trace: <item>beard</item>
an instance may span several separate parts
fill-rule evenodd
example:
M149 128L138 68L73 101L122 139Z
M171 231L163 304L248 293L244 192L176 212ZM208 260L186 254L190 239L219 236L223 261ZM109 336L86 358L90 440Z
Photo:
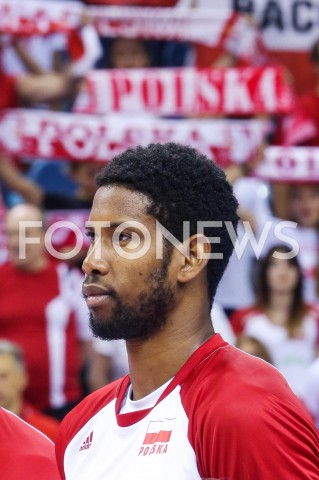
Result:
M115 304L111 316L103 320L96 321L91 312L89 316L90 326L94 336L103 340L116 340L120 339L129 340L138 338L143 339L149 338L161 330L167 324L167 315L170 308L174 302L175 294L175 289L168 281L167 276L168 264L164 261L163 265L158 269L151 273L146 282L147 288L138 295L135 306L124 303L115 292L112 293Z

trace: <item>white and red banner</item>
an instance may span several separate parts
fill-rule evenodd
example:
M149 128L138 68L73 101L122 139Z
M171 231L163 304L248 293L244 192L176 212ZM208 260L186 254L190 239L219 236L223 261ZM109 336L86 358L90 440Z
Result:
M272 181L300 183L307 182L315 183L319 182L319 148L315 147L293 147L271 146L265 150L264 160L263 160L254 171L254 175Z
M115 37L119 36L130 37L138 37L148 39L159 39L176 40L201 43L211 46L217 45L225 25L231 14L231 9L227 8L209 9L189 9L145 7L107 6L84 6L81 2L65 1L61 2L37 0L0 0L0 33L19 35L31 35L40 34L44 35L52 33L69 31L80 26L84 17L92 22L101 36Z
M130 37L138 37L148 39L163 39L196 42L212 46L217 45L226 23L232 13L230 8L206 9L189 9L145 7L107 6L84 6L81 2L65 1L61 2L37 0L0 0L0 33L19 35L31 35L40 34L44 35L52 33L69 31L80 26L83 18L90 20L95 26L100 36L115 37L119 36Z
M66 1L61 2L37 0L0 0L0 33L4 33L18 35L36 35L34 34L44 35L57 32L67 32L81 25L84 8L80 2Z
M191 42L196 42L210 46L214 46L218 44L224 28L232 13L229 8L205 9L195 9L131 7L99 7L88 7L86 11L88 15L92 20L100 35L110 37L138 37L146 39L156 39L175 40Z
M37 0L0 0L0 32L25 35L36 34L45 34L72 29L80 25L83 16L94 21L100 35L166 39L174 39L188 41L193 41L212 46L216 45L227 20L232 14L235 8L252 14L261 29L264 42L269 50L307 51L318 37L319 19L319 0L215 0L197 1L198 8L173 8L114 6L103 6L103 1L99 1L99 6L85 6L81 2L71 1L60 2Z
M244 1L240 0L225 0L225 7L235 7L252 13L263 34L263 39L268 49L272 50L303 51L308 51L312 45L318 38L319 24L319 0L248 0Z
M8 110L0 113L0 152L7 155L26 158L44 158L56 160L93 160L106 162L129 147L157 142L163 143L171 141L192 146L218 162L223 167L233 163L242 163L252 161L271 128L269 122L258 120L230 120L204 119L174 120L158 119L150 116L130 118L119 115L100 117L87 115L25 110ZM257 176L274 181L319 181L319 148L271 146L265 149L264 158L253 173Z
M285 75L285 70L279 67L251 67L220 69L199 69L188 67L184 68L163 68L98 70L89 72L86 77L84 86L76 101L74 110L81 113L104 114L111 112L135 113L146 112L158 115L179 115L183 116L192 115L241 115L272 114L289 113L294 106L295 100L293 91L286 82Z
M115 155L130 147L152 143L173 141L186 145L191 145L209 157L214 159L221 165L226 166L231 163L242 163L253 159L271 128L269 122L258 120L242 120L192 119L174 120L158 119L151 116L136 116L133 123L130 116L114 115L102 117L88 115L17 109L0 112L0 152L7 155L20 157L53 159L60 160L64 159L77 161L92 160L107 162Z

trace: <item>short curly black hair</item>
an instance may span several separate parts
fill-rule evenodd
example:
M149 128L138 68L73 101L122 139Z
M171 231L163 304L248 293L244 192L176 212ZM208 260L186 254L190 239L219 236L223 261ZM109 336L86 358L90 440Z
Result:
M238 203L233 194L232 186L228 182L222 169L204 155L189 146L183 146L172 142L163 144L158 143L127 150L123 153L115 157L108 163L97 177L97 186L119 185L146 195L151 203L146 212L155 218L173 235L181 242L183 241L183 222L188 221L190 225L190 235L197 233L197 221L222 221L222 227L210 227L205 229L205 236L210 237L220 237L220 243L213 243L213 253L223 253L223 259L210 259L207 267L208 291L210 302L212 302L218 285L233 251L233 244L224 221L231 222L235 231L237 230L238 217L237 213Z

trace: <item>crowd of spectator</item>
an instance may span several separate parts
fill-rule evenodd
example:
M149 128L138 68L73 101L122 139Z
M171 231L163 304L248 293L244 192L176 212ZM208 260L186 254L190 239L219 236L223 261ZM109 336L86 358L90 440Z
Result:
M126 373L128 368L125 347L123 342L107 343L93 338L88 328L88 317L81 293L83 249L66 262L52 258L47 251L45 239L49 211L62 210L69 213L81 210L86 217L96 190L94 178L101 165L94 158L83 161L60 161L37 158L11 158L1 155L0 163L1 199L0 280L0 404L54 437L55 424L86 394ZM268 145L319 147L319 39L309 51L316 83L297 100L294 110L288 114L271 116L272 134L265 136L262 149L253 161L225 168L240 204L239 244L247 239L247 227L257 241L264 238L265 225L270 225L262 250L258 254L250 241L240 256L235 250L217 293L211 319L216 329L224 335L226 340L250 354L258 356L271 363L280 370L295 392L303 401L319 426L319 371L318 367L319 339L319 182L310 178L300 183L286 181L277 183L254 177L254 166L263 162L263 155ZM86 75L91 69L136 69L158 67L202 66L200 46L185 42L131 38L105 38L91 31L96 47L90 61L83 70L70 55L67 33L28 37L0 34L0 108L23 108L65 112L71 112ZM245 13L244 18L249 21L255 48L251 52L251 42L237 44L230 21L222 44L210 50L210 66L214 68L258 67L272 64L257 24ZM83 2L90 4L196 8L202 5L208 7L215 3L179 0L115 1ZM32 221L34 226L28 228L26 237L37 237L37 244L24 237L25 256L21 253L20 221ZM283 221L296 222L297 226L288 228L279 240L275 228ZM75 237L71 234L66 237L59 250L64 253L74 247ZM287 69L287 80L294 89L294 74ZM287 256L296 245L295 256ZM216 118L205 115L213 124ZM257 113L249 118L261 118Z

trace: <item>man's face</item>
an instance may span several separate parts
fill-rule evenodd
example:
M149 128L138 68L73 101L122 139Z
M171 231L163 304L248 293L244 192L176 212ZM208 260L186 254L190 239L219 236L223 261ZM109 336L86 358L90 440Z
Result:
M10 410L12 405L20 398L26 385L26 376L24 372L19 367L14 358L11 354L4 353L0 355L0 406L6 408Z
M44 238L44 230L39 227L29 226L25 228L25 234L21 227L20 220L25 221L25 219L14 215L15 216L9 214L5 222L4 228L6 245L10 262L18 268L26 270L32 270L33 266L39 259L45 255ZM36 239L35 243L30 243L24 239L32 238ZM25 244L25 249L20 247Z
M168 254L162 259L157 259L155 246L156 230L156 223L154 218L145 213L149 200L143 195L121 187L114 186L100 188L96 194L90 215L89 222L110 222L111 226L98 228L90 227L87 232L91 238L91 245L83 266L86 275L83 287L83 293L90 311L90 321L92 330L95 335L104 339L121 339L148 338L160 330L166 323L168 313L174 304L175 296L175 288L169 278L169 263ZM139 259L138 253L147 244L148 238L134 222L140 222L149 234L149 247ZM115 235L116 227L125 222L127 226L121 230L120 235Z
M141 40L132 38L118 38L113 41L110 56L110 61L112 68L145 68L150 66L150 58L146 49L146 48Z

